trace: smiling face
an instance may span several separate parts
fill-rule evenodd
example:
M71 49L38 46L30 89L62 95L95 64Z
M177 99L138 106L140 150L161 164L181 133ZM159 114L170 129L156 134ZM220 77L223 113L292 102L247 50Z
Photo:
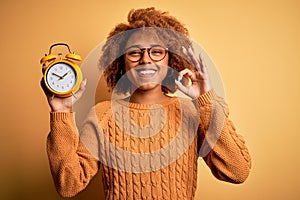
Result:
M167 75L168 67L168 59L169 57L167 51L165 57L161 60L157 61L153 61L150 57L148 53L150 48L154 48L158 47L164 49L165 46L163 44L159 39L155 33L151 32L137 31L131 35L127 42L125 46L126 51L124 56L125 62L125 69L127 76L130 81L132 85L132 89L136 91L136 89L145 91L159 88L161 91L161 86L162 82ZM139 53L141 53L142 57L139 61L134 62L130 60L129 56L134 56ZM154 56L163 52L153 50L151 54ZM146 49L141 52L131 51L134 49L138 50L141 49Z

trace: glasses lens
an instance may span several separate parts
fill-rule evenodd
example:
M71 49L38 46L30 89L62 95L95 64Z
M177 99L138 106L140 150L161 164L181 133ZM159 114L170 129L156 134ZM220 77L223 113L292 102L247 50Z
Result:
M150 55L151 59L155 61L159 61L163 59L164 58L166 54L166 50L164 48L160 47L152 47L150 50Z
M135 62L140 60L142 56L142 50L138 48L133 48L129 49L126 53L127 58L131 61Z

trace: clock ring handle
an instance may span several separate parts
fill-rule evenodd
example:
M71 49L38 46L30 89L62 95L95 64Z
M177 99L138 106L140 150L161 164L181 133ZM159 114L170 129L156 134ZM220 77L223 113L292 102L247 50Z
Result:
M70 54L71 52L69 45L65 43L56 43L52 45L51 46L49 50L49 54L47 55L50 55L53 47L61 45L65 46L69 49L68 50Z

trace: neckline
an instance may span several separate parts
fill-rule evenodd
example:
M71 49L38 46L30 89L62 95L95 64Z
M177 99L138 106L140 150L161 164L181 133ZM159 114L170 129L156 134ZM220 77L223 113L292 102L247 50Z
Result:
M175 97L173 97L168 100L160 103L147 104L143 104L131 102L127 101L123 99L116 100L116 102L124 106L128 107L132 109L154 109L158 108L157 109L161 107L161 106L166 107L171 104L179 100Z

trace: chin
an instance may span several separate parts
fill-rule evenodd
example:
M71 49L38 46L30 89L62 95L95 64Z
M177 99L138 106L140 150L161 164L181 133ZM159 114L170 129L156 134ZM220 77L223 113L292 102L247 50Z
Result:
M160 84L152 83L154 84L150 83L146 83L148 84L144 84L140 86L139 86L138 90L141 90L146 91L154 89L158 87L162 88L161 87L161 85Z

